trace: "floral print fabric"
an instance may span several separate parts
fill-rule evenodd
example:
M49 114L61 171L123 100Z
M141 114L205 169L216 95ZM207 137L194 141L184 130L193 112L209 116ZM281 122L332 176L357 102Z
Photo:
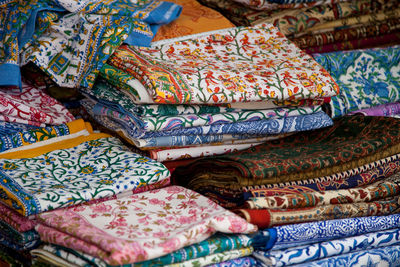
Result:
M58 125L70 122L74 119L73 115L60 103L55 99L46 94L43 90L38 89L23 82L22 88L0 88L0 120L3 121L44 127L48 125Z
M59 85L67 87L91 87L99 70L113 51L117 47L124 41L133 45L149 45L157 25L172 21L180 14L181 8L176 4L160 1L142 1L137 4L124 0L104 1L54 1L38 0L28 4L21 4L17 1L10 1L2 13L2 26L7 28L0 38L5 40L4 50L11 53L13 61L9 62L8 53L1 59L0 63L11 64L19 73L18 64L23 65L31 61L41 68ZM13 27L14 22L20 13L24 14L23 19L18 19L17 27ZM27 28L29 33L24 33L23 28ZM18 55L21 55L21 62L18 62ZM14 37L17 43L11 42ZM15 72L14 77L19 75ZM53 34L59 32L63 34ZM65 49L66 45L70 49Z
M400 115L400 103L396 102L397 103L392 103L384 104L369 108L365 109L362 109L348 113L348 115L361 114L367 116L383 116L392 117Z
M335 52L324 54L315 54L314 56L317 61L326 68L328 72L332 75L341 88L340 95L331 98L330 106L332 117L337 117L342 116L350 112L383 104L399 101L400 97L397 89L400 85L400 76L398 71L400 59L400 46L342 52Z
M127 264L150 259L165 255L183 247L202 241L217 231L227 233L250 233L256 231L256 227L229 211L225 210L206 198L197 193L179 186L171 186L164 188L150 191L100 203L64 209L59 209L38 215L39 224L36 228L43 241L72 248L100 258L112 265ZM66 216L71 220L63 220Z
M111 137L83 142L75 147L64 149L55 150L30 158L0 159L1 170L0 174L2 178L0 182L1 193L0 197L3 202L25 216L39 213L61 207L80 203L93 199L101 198L142 187L148 184L152 184L169 177L169 171L162 165L150 159L131 152L116 138Z
M288 100L315 99L332 96L338 94L338 87L328 74L311 58L286 39L274 26L267 24L262 24L252 27L241 27L224 30L214 33L207 33L184 40L170 41L165 43L161 42L149 48L145 48L122 46L110 57L109 64L129 73L144 84L155 102L159 103L178 104L249 102L267 100L276 100L281 101Z

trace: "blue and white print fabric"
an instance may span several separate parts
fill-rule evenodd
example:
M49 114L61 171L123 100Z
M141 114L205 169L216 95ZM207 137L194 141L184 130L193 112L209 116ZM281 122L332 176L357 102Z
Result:
M340 87L340 94L331 98L330 107L333 118L340 117L350 112L383 104L396 102L400 100L400 46L395 46L391 47L379 48L360 50L344 51L313 55L316 61L322 65L330 74Z

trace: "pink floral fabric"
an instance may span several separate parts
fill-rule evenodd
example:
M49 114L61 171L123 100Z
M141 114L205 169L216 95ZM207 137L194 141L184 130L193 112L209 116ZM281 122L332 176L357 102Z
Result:
M153 190L100 203L92 203L66 209L59 209L37 215L39 224L36 228L43 241L68 247L102 259L112 265L129 264L162 256L181 248L204 240L216 232L233 233L251 233L256 231L257 227L247 222L242 218L229 211L224 209L205 197L191 190L178 186L170 186L165 188Z
M74 120L74 116L61 104L55 99L46 94L43 90L34 87L23 82L22 90L18 88L0 88L0 120L2 121L13 122L32 125L41 127L45 127L47 125L58 125L70 122Z
M32 219L23 216L12 209L8 207L1 203L0 204L0 220L4 221L5 222L20 232L23 232L28 231L33 229L37 223L34 219Z

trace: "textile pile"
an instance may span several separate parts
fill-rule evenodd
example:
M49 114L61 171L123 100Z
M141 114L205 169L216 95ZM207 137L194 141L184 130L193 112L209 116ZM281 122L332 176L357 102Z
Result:
M1 266L259 266L374 266L378 264L400 267L400 68L399 1L303 0L198 0L140 0L43 0L27 1L5 0L0 2L0 260Z

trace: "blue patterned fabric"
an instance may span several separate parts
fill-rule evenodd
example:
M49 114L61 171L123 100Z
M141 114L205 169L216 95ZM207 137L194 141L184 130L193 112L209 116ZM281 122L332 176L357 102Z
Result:
M153 147L178 146L197 144L204 144L223 141L224 135L232 135L233 140L240 140L252 138L259 136L274 135L286 133L310 130L331 126L333 122L323 111L312 114L265 120L243 122L224 124L216 124L207 126L193 127L163 131L159 131L147 132L142 130L136 126L130 121L120 119L115 117L95 115L92 111L92 107L90 101L82 101L82 104L91 116L99 123L110 130L124 132L125 136L131 140L135 144L139 142L146 144L141 146Z
M342 116L350 112L375 106L382 104L396 102L400 100L400 45L392 47L358 50L320 54L313 54L315 60L323 66L331 75L340 87L340 94L332 98L330 104L331 114L333 118Z
M31 61L43 69L58 85L66 87L91 87L99 71L113 51L123 42L133 45L149 46L152 39L159 26L173 21L180 15L181 7L173 3L155 0L132 1L126 0L80 0L76 1L68 0L38 0L26 1L12 0L3 5L0 9L0 77L0 85L21 86L20 72L19 67Z
M311 222L309 223L293 224L274 227L260 231L259 234L270 236L271 240L269 246L264 249L280 249L307 244L360 235L372 232L381 231L400 227L400 214L392 214L394 215L382 216L375 216L351 218L332 220Z
M210 265L207 266L209 267L246 267L255 266L257 263L256 259L250 256L245 256L247 257L242 257L223 262Z
M376 249L364 250L352 253L346 254L341 255L324 259L291 266L302 267L330 267L334 266L349 267L354 267L358 266L367 267L375 267L386 266L395 267L400 266L400 245L396 245Z
M253 256L257 258L259 263L261 263L265 266L283 266L295 264L298 264L348 253L352 253L356 251L366 250L383 247L396 245L400 245L400 228L395 228L395 229L377 232L350 237L317 243L313 244L294 247L281 250L261 251L254 251Z
M32 129L37 129L41 127L39 127L26 124L14 123L13 123L2 121L0 121L0 135L7 135L24 131Z

